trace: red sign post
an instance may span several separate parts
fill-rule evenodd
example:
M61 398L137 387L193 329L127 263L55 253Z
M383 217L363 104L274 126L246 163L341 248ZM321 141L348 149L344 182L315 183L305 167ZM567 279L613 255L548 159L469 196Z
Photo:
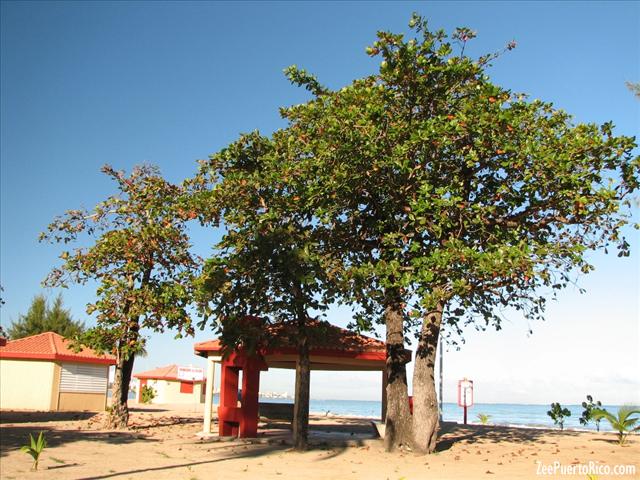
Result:
M458 382L458 405L464 408L464 414L463 421L466 426L467 422L467 408L473 406L473 381L464 378Z

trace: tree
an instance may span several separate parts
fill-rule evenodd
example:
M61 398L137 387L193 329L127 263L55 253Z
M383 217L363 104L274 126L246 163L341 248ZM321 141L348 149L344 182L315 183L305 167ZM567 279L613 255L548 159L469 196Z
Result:
M594 418L594 411L602 409L602 403L599 401L594 402L592 395L587 395L587 402L582 402L582 406L584 410L579 420L580 424L586 426L592 419L595 422L597 431L599 432L599 425L602 418Z
M563 430L564 422L564 418L571 416L571 412L566 408L561 407L560 403L551 403L551 409L546 414L551 417L555 424L560 426L561 430Z
M55 219L41 236L41 240L66 243L83 239L93 241L89 247L80 247L61 253L62 265L53 269L45 281L48 286L63 286L73 282L83 284L91 280L97 282L96 301L87 305L88 314L96 313L97 325L80 337L80 343L102 351L111 351L116 357L116 365L111 408L108 423L110 427L125 428L128 421L128 409L127 398L135 356L144 350L143 329L161 332L169 328L178 329L178 336L185 334L192 335L194 330L187 310L193 298L193 279L198 273L198 260L189 251L190 245L185 223L195 217L195 213L186 209L186 194L183 187L169 183L162 178L157 168L149 166L136 166L129 176L106 165L101 170L116 182L119 193L99 203L91 210L70 210L63 216Z
M20 315L17 321L12 323L8 329L8 334L11 339L16 339L51 331L59 334L67 338L72 338L84 332L85 326L83 322L77 322L73 320L70 310L63 308L63 303L62 296L58 295L55 299L53 304L50 308L44 295L36 295L33 299L28 311L25 315Z
M343 294L360 306L359 326L365 328L382 317L387 331L389 388L386 448L406 446L425 453L435 450L438 426L437 400L433 375L436 349L442 326L460 334L465 325L500 329L503 309L516 309L528 319L542 319L547 298L580 274L592 271L586 252L615 245L623 257L630 253L622 232L630 217L630 197L638 188L639 157L634 157L635 139L613 135L613 124L575 124L568 114L541 100L533 101L490 82L486 68L503 52L472 59L464 55L464 47L476 34L467 28L458 28L450 38L443 31L431 32L424 19L414 14L410 24L418 36L405 41L403 35L381 32L368 54L382 57L379 73L360 79L337 91L329 91L307 72L293 67L288 72L290 79L313 93L312 101L282 110L299 148L307 153L301 156L299 183L306 186L316 219L330 231L328 237L337 247L332 250L342 263L347 289ZM410 418L406 404L407 391L404 367L394 353L403 347L403 333L414 326L418 343L413 381L414 414ZM512 41L504 50L516 47Z
M226 233L217 245L215 255L206 262L201 279L201 300L206 303L206 315L218 319L218 333L227 350L242 348L253 354L262 347L292 342L297 346L297 355L293 431L295 449L307 449L310 376L309 351L313 333L308 330L314 320L313 313L318 314L328 307L330 269L317 246L320 242L310 214L301 206L304 202L290 180L285 190L282 183L295 174L297 155L288 142L286 132L276 132L271 140L256 133L245 135L203 164L199 177L195 183L205 187L194 197L206 223L224 222Z

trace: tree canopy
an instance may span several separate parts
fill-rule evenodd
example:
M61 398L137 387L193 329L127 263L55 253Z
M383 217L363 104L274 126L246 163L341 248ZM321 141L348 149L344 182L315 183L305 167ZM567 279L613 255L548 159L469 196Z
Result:
M135 355L143 351L145 341L140 329L162 332L167 329L176 329L179 335L185 334L192 335L194 330L191 318L187 310L192 301L193 281L199 270L197 258L190 253L190 244L185 223L195 217L195 212L186 209L185 191L182 186L171 184L162 178L157 168L145 165L134 168L130 176L107 165L101 170L116 183L119 193L98 204L91 210L71 210L51 223L40 239L55 242L87 241L91 246L80 246L61 254L62 266L53 269L45 281L45 285L58 286L73 282L83 284L90 280L97 281L96 301L87 306L87 313L96 313L97 325L86 332L80 339L81 343L97 349L110 351L116 355L116 372L110 421L113 426L125 426L128 420L127 395Z
M206 262L200 282L201 299L205 302L207 314L219 319L218 332L225 348L231 349L242 347L251 353L260 347L282 343L297 345L299 357L296 373L296 389L294 414L294 441L297 449L306 449L309 399L309 322L327 307L330 300L329 276L330 268L318 246L321 240L309 214L300 207L301 199L291 183L283 190L282 175L286 177L296 160L295 152L287 147L286 135L275 134L271 139L256 133L245 135L203 164L196 183L206 187L197 197L201 206L202 218L209 223L224 222L226 231L220 242L216 244L214 256ZM297 338L285 339L268 333L274 330L264 328L267 324L294 325Z
M630 219L630 197L639 187L635 138L615 135L612 121L601 125L577 123L567 113L542 100L534 100L492 82L487 73L492 62L516 46L512 41L502 51L473 58L464 54L466 45L476 34L468 28L457 28L449 37L443 30L430 31L426 20L415 14L410 23L415 38L383 31L366 53L381 59L379 71L334 91L322 85L316 77L294 66L285 71L292 82L306 88L313 95L310 101L281 110L289 125L272 136L287 163L268 161L257 169L255 158L242 148L230 151L233 163L257 173L274 195L299 211L321 241L315 245L336 269L333 283L343 302L356 306L358 327L365 329L380 321L386 325L389 381L388 448L401 445L422 451L434 451L438 421L433 371L436 347L442 326L460 334L465 325L500 328L504 309L515 309L530 319L543 318L547 298L581 273L592 271L588 251L614 246L622 257L630 252L623 232ZM414 415L408 413L406 373L400 359L406 330L414 330L418 343L414 379ZM258 188L249 192L254 224L269 223L270 207ZM244 245L255 247L267 239L267 230L258 228L252 237L243 236ZM297 244L302 240L294 234L277 240ZM270 142L247 142L258 149Z
M74 321L70 310L64 308L62 296L58 295L54 300L53 304L49 305L45 296L41 294L34 297L26 314L20 315L17 321L13 322L9 327L7 332L9 336L13 340L51 331L59 334L67 338L73 338L83 333L85 329L85 322Z

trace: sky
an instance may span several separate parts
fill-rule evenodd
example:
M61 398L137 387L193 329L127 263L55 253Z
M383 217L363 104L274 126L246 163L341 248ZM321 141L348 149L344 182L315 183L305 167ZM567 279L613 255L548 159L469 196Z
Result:
M335 89L376 70L376 61L363 53L379 29L405 33L413 10L427 17L432 28L471 27L479 36L466 50L471 55L501 50L512 39L519 46L496 61L488 74L496 84L550 102L574 115L576 122L615 122L617 134L638 135L640 104L624 85L626 81L640 81L640 2L193 2L2 2L0 8L0 283L4 289L0 323L5 328L27 310L33 295L43 293L52 298L59 292L42 288L40 282L57 262L62 248L38 243L37 236L55 216L71 208L90 207L115 192L113 184L98 171L105 162L125 171L142 162L157 164L168 180L178 182L195 174L197 162L231 143L241 133L257 129L266 134L284 125L277 108L305 101L307 93L289 84L281 71L292 63L311 71L325 84ZM466 330L461 348L446 347L444 357L445 401L455 401L457 381L465 376L474 380L476 401L494 403L580 403L588 393L607 404L640 403L640 240L637 231L627 230L633 254L623 259L597 252L592 257L596 270L578 281L585 294L570 286L549 306L545 323L530 324L512 313L501 332ZM312 398L380 400L380 373L312 372ZM193 355L193 343L214 337L211 331L202 331L193 339L174 340L172 333L149 335L148 356L136 360L135 372L169 364L204 366L204 360ZM94 324L84 306L95 298L95 285L73 286L62 293L75 318ZM271 370L262 375L262 391L293 391L294 371ZM207 257L218 236L216 231L193 228L194 252ZM330 310L328 320L343 327L350 321L351 311L344 307Z

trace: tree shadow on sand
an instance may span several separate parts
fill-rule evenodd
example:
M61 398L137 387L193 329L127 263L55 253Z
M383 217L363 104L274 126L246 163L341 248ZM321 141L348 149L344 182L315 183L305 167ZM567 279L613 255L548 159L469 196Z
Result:
M580 433L568 430L563 431L550 429L536 428L521 428L491 425L462 425L451 422L442 422L439 434L439 439L436 448L437 452L448 450L454 445L458 443L472 444L477 443L503 443L503 442L544 444L551 440L558 438L578 435Z
M135 442L143 438L145 442L152 442L157 440L147 438L133 431L116 431L82 430L60 429L53 428L44 424L39 425L14 425L6 427L2 427L0 438L0 456L4 456L13 451L28 443L30 434L35 435L43 431L49 448L80 441L86 441L113 444L126 444Z
M287 448L279 445L263 444L265 445L256 445L252 448L250 448L239 454L235 452L212 459L199 461L190 461L167 465L145 468L141 468L124 471L112 472L105 474L79 478L78 480L100 480L114 477L129 476L135 477L135 475L144 473L169 471L182 468L188 468L196 466L209 464L214 465L217 463L240 458L252 458L257 457L278 451L283 451Z
M85 411L69 411L57 412L35 411L7 411L0 412L0 424L40 423L50 422L69 421L87 420L100 415L101 413Z
M293 452L292 447L293 443L291 439L271 439L260 438L256 439L237 439L228 441L216 448L215 458L198 461L186 461L169 465L134 469L123 471L111 472L101 475L97 475L79 478L79 480L101 480L115 477L128 476L134 477L138 474L153 472L167 472L178 469L187 468L203 465L212 465L231 460L256 458L274 453ZM339 441L330 441L315 442L310 439L308 451L323 451L327 453L316 461L328 460L342 454L348 449L360 444L364 446L364 442L358 441L348 443ZM207 453L203 451L198 453L200 458L206 457ZM212 440L217 444L220 440Z

